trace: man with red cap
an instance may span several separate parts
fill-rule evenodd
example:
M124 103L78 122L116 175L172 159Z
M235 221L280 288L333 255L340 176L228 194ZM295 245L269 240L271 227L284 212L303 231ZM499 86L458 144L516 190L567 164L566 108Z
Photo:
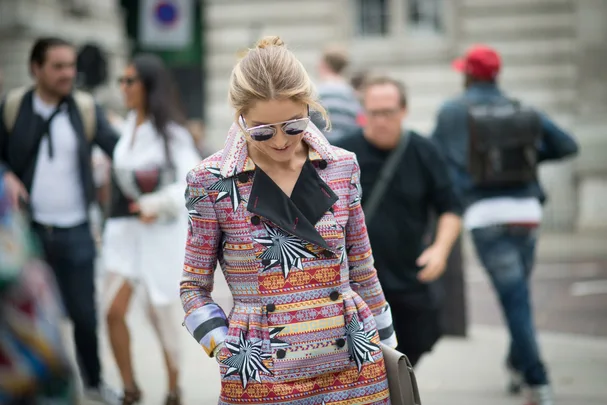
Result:
M540 162L559 159L576 154L578 149L576 141L543 114L506 95L498 86L497 81L502 65L500 55L488 46L478 45L469 49L463 58L454 61L453 67L465 76L465 89L462 94L446 102L440 109L433 137L447 158L453 183L465 206L464 225L471 232L476 251L494 286L499 298L511 338L506 364L511 376L508 389L514 394L525 388L528 405L554 405L547 372L541 358L532 313L529 282L534 262L534 253L545 196L539 183L537 167Z

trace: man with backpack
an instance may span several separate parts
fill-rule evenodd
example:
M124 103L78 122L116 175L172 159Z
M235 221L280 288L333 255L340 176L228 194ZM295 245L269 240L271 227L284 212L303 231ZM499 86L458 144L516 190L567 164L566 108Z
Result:
M454 62L454 68L465 75L465 90L463 94L445 103L439 113L433 137L447 158L452 179L465 207L464 226L472 232L472 239L481 262L485 268L498 295L510 334L511 341L506 362L511 378L509 388L512 394L526 388L528 405L552 405L553 401L547 372L541 358L533 320L530 293L530 278L534 262L534 252L542 216L542 207L545 197L540 185L537 170L540 162L560 159L577 154L577 142L543 114L505 95L496 84L501 65L499 54L488 46L474 46L462 58Z
M95 194L91 163L92 144L98 144L108 156L112 155L118 136L90 95L72 89L76 73L76 51L70 43L62 39L50 37L37 40L32 49L30 60L30 70L35 82L34 87L12 90L0 105L0 168L12 206L26 210L32 222L32 230L39 240L47 262L53 270L66 310L74 325L74 338L87 398L103 404L106 391L101 382L101 369L98 351L97 320L95 300L94 265L96 254L88 217L90 204L95 200Z

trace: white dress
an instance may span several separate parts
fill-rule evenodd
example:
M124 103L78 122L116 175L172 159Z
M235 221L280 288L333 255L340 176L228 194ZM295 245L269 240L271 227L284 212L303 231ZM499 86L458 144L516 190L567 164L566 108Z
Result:
M158 215L158 220L150 224L143 223L137 217L111 218L106 221L103 238L102 259L103 267L110 277L105 278L121 281L108 283L103 295L106 305L113 301L113 297L125 280L145 287L149 301L154 307L167 306L179 300L179 286L183 265L188 220L184 197L187 173L199 163L200 159L191 136L185 128L176 124L170 124L168 128L170 139L170 151L176 174L176 182L163 187L157 191L140 197L137 202L143 212ZM130 113L125 120L120 139L115 149L113 157L114 170L126 172L149 167L153 165L163 165L166 161L164 142L149 120L136 128L136 113Z

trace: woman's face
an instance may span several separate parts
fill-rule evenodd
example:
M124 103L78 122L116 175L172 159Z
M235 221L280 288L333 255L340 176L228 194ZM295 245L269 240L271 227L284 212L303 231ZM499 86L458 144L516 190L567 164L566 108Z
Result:
M133 65L129 65L124 71L123 75L119 80L122 94L124 99L125 105L128 109L140 109L144 104L145 97L143 85L139 78L138 73Z
M249 145L256 148L268 157L276 162L285 163L292 159L303 138L307 126L308 110L307 105L289 100L270 100L268 101L258 101L243 116L248 134ZM251 135L255 133L255 127L262 126L269 125L274 129L275 133L270 139L263 141L256 140ZM265 133L269 132L265 127ZM248 132L249 128L254 130ZM263 133L263 131L257 131Z

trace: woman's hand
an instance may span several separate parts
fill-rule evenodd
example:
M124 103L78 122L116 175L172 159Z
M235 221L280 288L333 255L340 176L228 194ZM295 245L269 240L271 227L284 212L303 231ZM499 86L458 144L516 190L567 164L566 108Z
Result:
M139 204L135 202L132 202L129 206L129 211L132 213L139 214L139 218L141 222L148 224L154 223L158 218L159 217L155 214L151 214L142 212Z

